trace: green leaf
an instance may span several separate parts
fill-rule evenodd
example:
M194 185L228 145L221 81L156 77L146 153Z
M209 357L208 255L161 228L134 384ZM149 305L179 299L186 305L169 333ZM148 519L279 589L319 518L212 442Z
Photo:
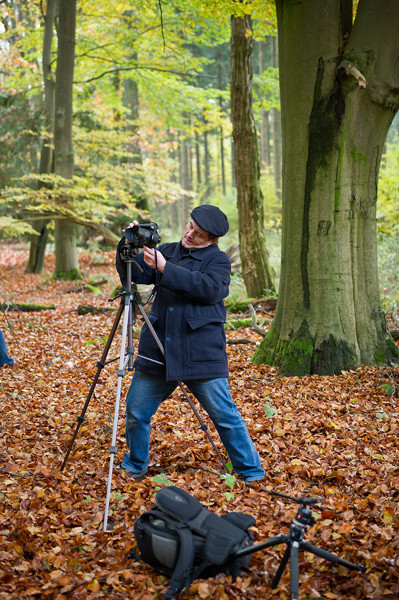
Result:
M395 390L395 386L392 384L390 384L386 383L388 384L383 384L377 389L383 389L388 396L393 396Z
M153 480L156 483L160 486L169 486L173 485L173 483L169 481L164 473L161 473L161 474L154 477ZM160 489L159 487L156 489Z
M265 413L267 417L272 417L278 413L277 409L276 409L269 404L267 403L266 402L263 406L265 407Z
M389 418L389 415L386 413L384 412L380 413L382 412L377 412L376 414L376 418L379 419L385 418Z
M234 475L230 474L222 474L220 477L225 480L226 485L227 484L232 490L236 482L236 478Z

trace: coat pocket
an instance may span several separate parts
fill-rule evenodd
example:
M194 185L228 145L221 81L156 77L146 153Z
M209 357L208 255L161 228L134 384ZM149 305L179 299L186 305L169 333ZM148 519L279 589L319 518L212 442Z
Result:
M188 361L192 363L204 362L225 361L225 348L226 342L224 328L224 322L221 318L209 317L207 318L191 318L187 320L188 327L187 344L187 351Z

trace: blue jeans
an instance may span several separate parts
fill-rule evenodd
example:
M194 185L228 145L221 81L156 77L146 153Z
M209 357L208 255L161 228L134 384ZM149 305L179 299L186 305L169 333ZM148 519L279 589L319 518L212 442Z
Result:
M246 482L262 479L264 475L259 456L249 435L246 425L231 396L227 379L223 378L205 380L189 380L185 384L210 416L229 455L234 471L241 474ZM162 401L169 397L179 383L174 381L170 382L158 377L136 370L126 399L126 439L130 452L124 455L121 467L136 473L142 473L147 470L149 459L150 433L151 420Z
M8 356L8 354L4 337L2 332L0 330L0 366L7 365L12 365L14 364L14 360Z

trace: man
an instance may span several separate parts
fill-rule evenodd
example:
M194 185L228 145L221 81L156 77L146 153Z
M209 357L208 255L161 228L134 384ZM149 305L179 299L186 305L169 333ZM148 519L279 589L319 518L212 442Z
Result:
M121 466L129 477L141 477L146 474L149 460L150 432L151 420L161 402L171 394L180 381L184 382L210 416L228 453L235 472L240 473L246 482L261 480L265 476L259 457L243 419L232 399L228 383L228 371L224 325L226 314L223 298L228 297L231 267L228 256L217 247L218 238L226 234L229 228L227 217L219 208L211 205L202 205L195 208L179 242L162 244L156 249L145 247L135 260L144 269L142 274L133 266L132 280L140 284L157 283L157 293L149 316L149 320L164 348L164 358L146 324L142 328L133 378L126 400L126 438L129 451L124 457ZM116 264L122 283L126 289L126 265L121 259L118 248Z

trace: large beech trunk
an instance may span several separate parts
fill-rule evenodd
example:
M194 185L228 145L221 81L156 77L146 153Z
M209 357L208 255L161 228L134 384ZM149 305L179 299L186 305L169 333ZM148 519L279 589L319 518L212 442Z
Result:
M352 29L351 2L340 0L324 2L312 1L277 0L283 140L283 223L281 279L276 313L270 329L253 358L253 362L278 365L282 374L299 375L308 373L331 374L363 364L368 365L395 360L399 355L397 347L388 332L380 300L377 262L376 211L378 173L385 139L391 122L399 107L399 13L397 1L388 0L381 5L377 0L360 0Z

